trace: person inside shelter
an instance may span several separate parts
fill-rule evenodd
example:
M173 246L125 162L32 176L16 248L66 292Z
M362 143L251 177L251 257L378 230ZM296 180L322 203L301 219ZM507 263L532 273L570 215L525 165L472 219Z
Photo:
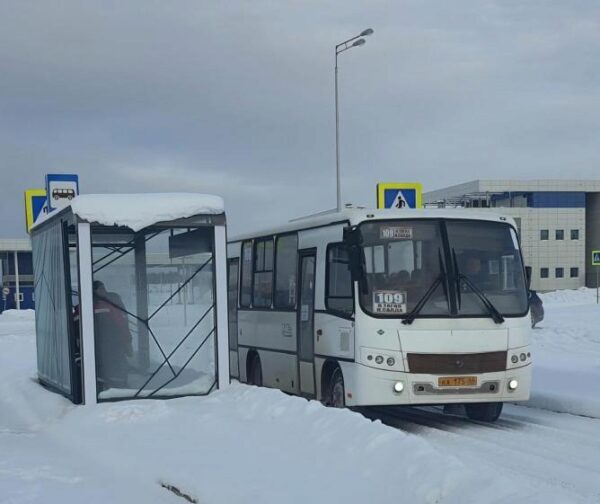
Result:
M102 389L115 388L125 388L127 384L128 373L130 366L127 358L133 356L132 337L129 327L125 306L121 298L116 292L108 292L103 282L96 280L93 284L95 343L96 363L96 370L98 382Z

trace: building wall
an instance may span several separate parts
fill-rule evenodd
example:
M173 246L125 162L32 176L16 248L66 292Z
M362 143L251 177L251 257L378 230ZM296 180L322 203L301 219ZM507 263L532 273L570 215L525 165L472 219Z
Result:
M584 259L586 239L585 208L513 208L488 209L492 212L511 216L515 219L520 230L520 238L525 264L532 267L532 289L543 291L561 289L574 289L585 285L585 263ZM563 230L564 240L556 240L556 230ZM541 230L548 230L548 240L541 240ZM541 278L541 268L548 268L548 278ZM578 230L579 237L575 240L571 239L571 230ZM563 268L563 278L558 278L556 274L556 268ZM577 268L577 276L571 278L571 268Z
M588 193L586 200L586 212L587 216L586 229L586 235L585 262L587 267L586 276L586 285L589 287L596 287L596 269L600 267L591 266L591 260L592 250L600 250L600 193Z
M20 240L0 240L0 270L1 274L0 283L0 313L6 309L15 309L18 305L22 309L34 309L33 274L32 255L28 241ZM17 275L16 277L17 265L18 269L19 288L17 292ZM5 287L9 289L8 295L4 295L2 291ZM19 263L15 264L15 257Z

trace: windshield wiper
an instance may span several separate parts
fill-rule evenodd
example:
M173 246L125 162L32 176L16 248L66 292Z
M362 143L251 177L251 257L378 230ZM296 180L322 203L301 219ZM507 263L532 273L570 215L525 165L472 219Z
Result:
M431 297L437 288L442 282L442 281L447 280L447 273L443 264L440 250L438 250L438 255L440 263L440 267L441 273L434 281L427 291L419 300L413 309L402 321L403 324L408 325L412 324L416 318L427 302ZM448 296L447 291L445 296Z
M479 298L496 324L502 324L505 320L501 313L497 309L481 289L475 285L473 281L459 270L454 247L452 250L453 258L457 279L456 278L457 295L460 309L461 304L460 283L462 279Z

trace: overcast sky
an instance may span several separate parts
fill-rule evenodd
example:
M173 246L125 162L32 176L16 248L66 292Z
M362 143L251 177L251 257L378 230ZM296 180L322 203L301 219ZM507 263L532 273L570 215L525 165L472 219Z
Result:
M335 206L335 156L333 47L369 26L376 30L365 45L340 55L341 158L344 202L374 206L377 181L421 181L426 191L477 178L600 178L600 1L485 1L411 0L329 1L53 1L1 0L0 11L0 237L24 236L23 189L42 187L45 172L78 172L83 193L185 191L216 193L224 196L231 232L249 231Z

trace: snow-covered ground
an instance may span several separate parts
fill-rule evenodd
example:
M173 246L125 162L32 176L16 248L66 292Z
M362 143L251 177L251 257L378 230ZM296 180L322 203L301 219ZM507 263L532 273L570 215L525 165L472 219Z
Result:
M558 291L540 295L543 301L545 310L545 318L532 332L534 365L532 396L529 405L550 410L600 418L600 305L596 304L596 290L583 288L575 291Z
M315 402L284 395L278 391L237 385L203 398L184 398L167 401L143 400L77 407L58 395L46 391L35 382L35 344L32 312L6 312L0 316L0 503L188 502L163 486L174 487L199 503L290 503L325 502L362 503L374 501L401 503L533 502L600 502L600 419L577 416L599 417L600 339L594 329L600 325L600 308L595 303L595 292L584 290L543 295L547 317L533 333L534 387L530 406L509 406L497 424L487 425L427 410L385 414L372 421L352 411L327 409Z

